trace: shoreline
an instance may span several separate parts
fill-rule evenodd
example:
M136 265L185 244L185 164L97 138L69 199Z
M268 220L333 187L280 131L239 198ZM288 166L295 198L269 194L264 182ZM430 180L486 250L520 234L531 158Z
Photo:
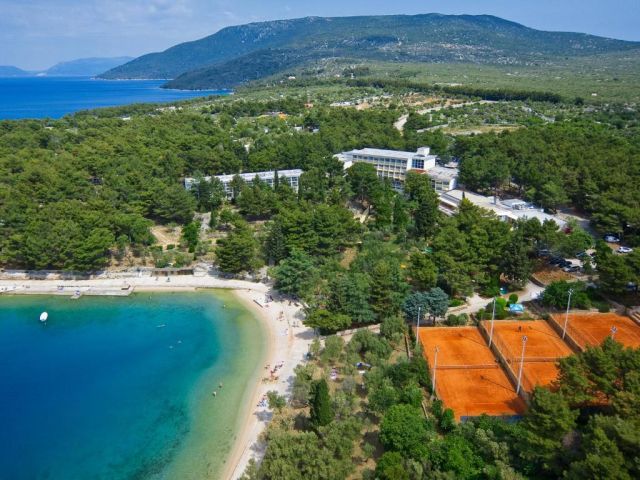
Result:
M151 292L166 293L216 289L228 290L243 308L259 322L264 333L265 350L248 387L239 412L235 441L221 469L223 480L235 480L241 477L251 459L261 460L264 450L259 437L271 419L272 414L268 407L257 406L267 391L274 390L281 395L289 396L296 366L304 361L310 344L314 337L314 331L303 325L302 307L272 292L270 285L242 280L230 280L207 276L200 277L186 275L170 277L170 281L153 277L144 277L125 279L61 280L0 280L0 302L3 295L44 295L69 296L71 301L80 292L81 296L127 296L133 293ZM284 365L277 370L277 381L269 381L268 364L271 368L280 363ZM266 295L273 295L273 300L265 303Z
M258 368L250 397L252 404L247 403L243 412L243 421L233 448L229 455L222 478L226 480L237 480L242 476L251 459L260 461L265 452L260 440L260 436L272 418L272 413L268 407L258 407L258 403L268 391L274 390L288 398L293 382L295 367L304 361L315 332L302 324L302 307L279 296L265 305L259 295L249 290L236 289L231 292L247 310L260 320L265 329L267 340L265 363L272 368L280 362L284 365L277 371L277 381L268 381L268 369Z

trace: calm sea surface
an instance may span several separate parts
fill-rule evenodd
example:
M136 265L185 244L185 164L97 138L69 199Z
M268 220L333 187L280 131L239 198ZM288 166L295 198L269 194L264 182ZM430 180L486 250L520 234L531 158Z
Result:
M33 78L0 78L0 119L39 118L59 118L67 114L87 109L150 102L167 102L211 95L229 93L221 91L186 91L161 89L160 86L166 81L156 80L112 81L73 77L35 77Z
M256 335L257 321L234 304L229 294L198 293L135 295L129 298L82 298L78 300L47 296L0 297L0 478L64 480L75 479L156 479L191 478L200 480L219 471L232 444L240 409L261 353L261 335ZM50 318L46 325L39 324L39 314L47 310ZM212 393L223 380L224 386L214 398Z

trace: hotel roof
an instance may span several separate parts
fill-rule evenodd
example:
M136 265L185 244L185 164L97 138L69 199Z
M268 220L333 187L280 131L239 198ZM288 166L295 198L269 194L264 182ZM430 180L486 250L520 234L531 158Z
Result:
M380 149L370 148L359 149L361 150L356 149L347 153L374 156L383 157L402 158L411 159L419 154L415 152L399 151Z
M561 227L567 223L557 216L548 214L541 209L537 208L517 209L511 208L498 199L496 204L493 196L484 196L476 193L455 189L440 195L440 201L457 206L461 203L463 197L475 205L484 208L493 212L500 217L514 220L521 219L528 219L537 218L541 223L547 220L553 220Z
M437 166L427 170L426 173L428 176L439 180L450 180L458 177L460 171L456 168L437 167Z

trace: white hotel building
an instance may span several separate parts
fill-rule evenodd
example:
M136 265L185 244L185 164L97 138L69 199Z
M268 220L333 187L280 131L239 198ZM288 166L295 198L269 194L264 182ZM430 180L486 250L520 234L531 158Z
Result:
M216 178L221 181L228 199L233 199L233 191L231 184L234 177L238 176L250 186L253 182L256 176L272 188L274 187L276 171L267 171L265 172L256 172L227 175L210 176L204 177L204 180L210 182L212 178ZM299 183L299 179L303 172L301 169L294 169L290 170L277 170L279 182L286 182L297 194ZM188 176L184 181L185 188L189 190L197 183L197 179Z
M408 171L415 171L429 176L433 187L438 192L444 192L457 188L457 182L458 170L454 168L436 167L436 155L430 155L430 147L421 147L415 152L410 152L367 148L340 153L336 157L343 163L345 171L355 163L362 162L372 164L375 168L380 178L389 179L395 189L402 190Z

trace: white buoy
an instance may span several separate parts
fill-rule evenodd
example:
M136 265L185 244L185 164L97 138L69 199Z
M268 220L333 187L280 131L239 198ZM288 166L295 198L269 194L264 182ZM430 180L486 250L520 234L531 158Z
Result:
M46 322L48 318L48 313L46 312L42 312L40 316L40 321L42 322Z

